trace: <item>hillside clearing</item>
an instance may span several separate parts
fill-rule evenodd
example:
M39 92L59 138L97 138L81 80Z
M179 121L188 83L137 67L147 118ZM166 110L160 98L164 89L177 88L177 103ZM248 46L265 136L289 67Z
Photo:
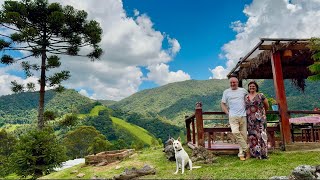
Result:
M121 119L115 117L111 117L113 123L114 123L122 127L128 131L133 135L137 137L137 138L141 140L145 143L149 145L151 145L152 139L154 139L154 137L152 137L148 131L138 126L128 123L125 121Z

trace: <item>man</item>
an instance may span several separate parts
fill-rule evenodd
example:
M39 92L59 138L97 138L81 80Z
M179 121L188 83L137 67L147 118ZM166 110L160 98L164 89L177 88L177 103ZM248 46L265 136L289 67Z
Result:
M245 106L244 96L247 94L247 91L243 88L238 87L239 82L237 78L232 76L229 80L230 84L230 88L226 89L223 93L222 99L221 102L221 107L224 112L229 116L229 123L231 127L232 133L235 137L240 146L238 155L241 161L250 158L250 155L247 143L247 124Z

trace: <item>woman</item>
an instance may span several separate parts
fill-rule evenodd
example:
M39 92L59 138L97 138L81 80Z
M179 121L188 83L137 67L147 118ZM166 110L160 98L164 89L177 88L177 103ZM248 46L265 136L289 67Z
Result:
M248 137L249 149L251 157L255 157L259 159L268 159L267 152L267 133L266 129L267 125L266 116L266 111L269 107L267 98L263 94L258 92L259 88L258 84L254 81L250 81L248 85L248 93L245 97L246 110L247 118L247 123Z

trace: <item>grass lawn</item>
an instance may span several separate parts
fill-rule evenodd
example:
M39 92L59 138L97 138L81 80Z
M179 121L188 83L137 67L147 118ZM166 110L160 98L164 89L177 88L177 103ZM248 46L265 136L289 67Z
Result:
M195 169L192 171L186 171L183 175L179 174L175 175L175 162L166 160L164 152L162 152L162 148L154 149L150 148L139 152L133 156L121 162L100 167L86 166L82 164L42 177L41 179L75 179L77 174L69 174L74 170L78 170L79 173L85 173L84 179L90 179L95 175L101 178L111 178L114 176L123 172L125 168L129 168L133 167L142 168L146 164L153 166L156 170L156 174L140 177L147 179L228 179L267 179L273 176L288 176L294 168L300 165L320 165L320 151L283 152L281 151L276 151L269 154L269 160L264 160L250 159L246 161L240 161L236 155L222 155L217 157L217 162L213 164L205 164L193 163L197 166L203 166L199 169ZM190 155L190 150L188 148L189 153Z

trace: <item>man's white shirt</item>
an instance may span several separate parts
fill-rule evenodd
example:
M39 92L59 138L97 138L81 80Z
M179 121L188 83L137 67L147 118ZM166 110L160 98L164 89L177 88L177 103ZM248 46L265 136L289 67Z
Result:
M231 88L226 89L223 93L222 99L221 101L227 105L229 110L229 117L240 116L246 116L245 105L245 101L244 99L245 95L249 92L243 88L238 87L236 90L232 90Z

